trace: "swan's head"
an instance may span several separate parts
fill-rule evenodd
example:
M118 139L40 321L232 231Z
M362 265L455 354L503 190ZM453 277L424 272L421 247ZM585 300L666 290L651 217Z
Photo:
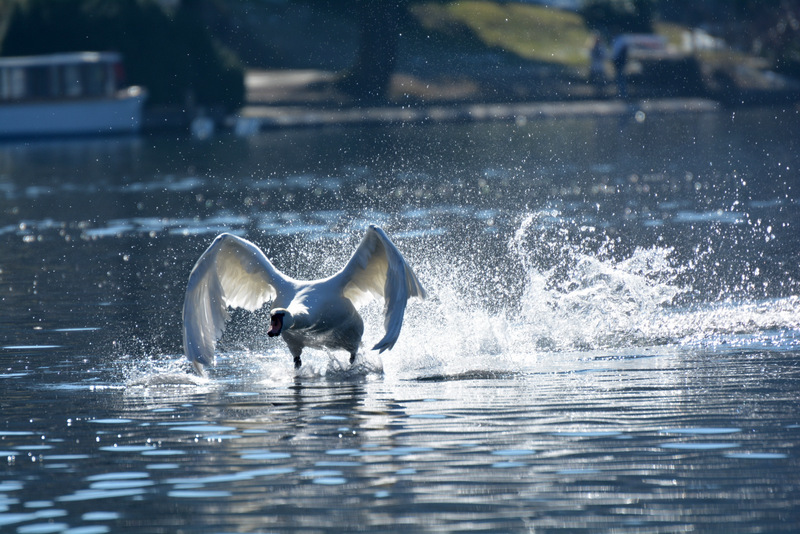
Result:
M279 336L283 330L291 327L294 321L291 312L284 308L276 308L270 311L270 328L267 333L269 337Z

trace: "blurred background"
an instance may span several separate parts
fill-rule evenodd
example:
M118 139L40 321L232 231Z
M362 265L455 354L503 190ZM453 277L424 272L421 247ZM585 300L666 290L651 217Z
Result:
M249 105L308 104L331 107L395 104L410 105L612 98L701 97L732 105L796 102L800 93L800 4L790 0L576 0L544 1L283 0L0 0L0 56L22 56L91 50L119 52L124 66L124 83L146 88L145 126L183 124L200 113L219 119ZM626 87L621 92L614 61L622 36L630 36L628 55L623 65Z

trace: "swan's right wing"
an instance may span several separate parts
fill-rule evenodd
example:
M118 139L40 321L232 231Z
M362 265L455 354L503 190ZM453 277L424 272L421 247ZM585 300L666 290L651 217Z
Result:
M372 348L381 352L392 348L400 333L407 301L410 297L426 298L426 293L413 271L396 247L382 229L371 224L361 243L345 267L337 274L344 288L343 294L357 305L373 296L384 297L384 318L385 336Z
M284 278L255 244L231 234L220 234L197 261L189 277L183 310L183 338L185 355L199 373L203 374L202 366L214 365L215 357L215 344L224 331L226 322L229 318L228 307L239 307L254 311L275 298L281 289Z

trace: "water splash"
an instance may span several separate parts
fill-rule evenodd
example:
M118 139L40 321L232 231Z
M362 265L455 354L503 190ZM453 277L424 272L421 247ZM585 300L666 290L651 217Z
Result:
M181 387L188 386L192 387L209 385L211 381L206 377L202 377L190 372L186 361L168 356L144 358L125 357L116 361L116 374L123 377L122 381L126 388Z
M586 231L587 237L572 239L564 227L552 223L553 212L541 212L525 216L507 243L507 256L497 259L497 248L491 250L498 263L487 266L486 256L476 262L452 259L424 262L423 279L433 297L425 303L410 304L404 329L395 350L385 358L386 374L409 378L432 376L468 376L475 373L525 372L544 358L557 358L569 352L643 350L647 347L774 343L775 337L797 337L800 330L800 298L794 297L756 301L725 302L691 301L694 262L681 263L672 247L635 248L626 252L602 232ZM377 311L368 323L378 324Z
M219 345L220 365L212 372L213 380L253 380L263 384L283 383L294 378L349 380L381 375L388 380L525 373L545 359L552 361L588 352L643 351L652 347L721 345L749 346L796 338L800 328L800 297L727 301L699 298L693 283L703 275L701 264L719 260L714 251L698 248L688 260L671 246L627 247L602 229L565 222L558 211L547 210L523 215L509 232L476 224L472 229L398 238L397 242L430 294L428 301L410 301L400 338L392 351L379 355L368 349L383 336L382 303L374 303L361 310L365 322L364 349L356 366L350 366L345 355L306 350L303 368L296 374L284 343L264 337L268 322L267 313L237 311ZM280 258L287 266L300 265L299 277L328 276L340 268L357 244L357 232L342 238L310 241L298 235L283 241ZM185 370L153 364L127 383L151 386L186 381Z

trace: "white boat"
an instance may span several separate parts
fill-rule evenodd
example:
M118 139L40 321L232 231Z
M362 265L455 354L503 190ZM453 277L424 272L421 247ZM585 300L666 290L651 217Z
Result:
M17 137L135 133L141 128L143 106L147 92L139 86L122 87L123 73L121 55L111 52L78 52L44 55L0 58L0 137Z

